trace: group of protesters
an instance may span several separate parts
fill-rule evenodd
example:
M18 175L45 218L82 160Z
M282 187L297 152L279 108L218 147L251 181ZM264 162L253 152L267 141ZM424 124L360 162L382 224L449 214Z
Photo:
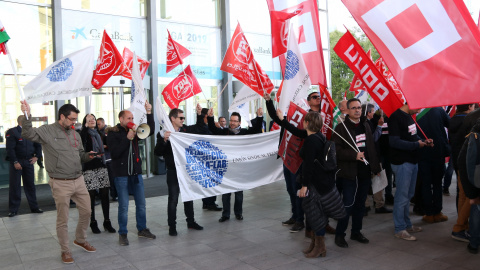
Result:
M291 124L280 109L276 109L269 95L265 93L266 107L270 118L282 128L280 137L287 131L305 141L299 155L303 163L295 173L283 167L292 216L281 224L290 227L292 233L305 229L305 236L312 239L310 246L303 251L308 259L326 255L325 233L335 234L335 245L344 248L349 248L345 236L351 215L352 222L350 239L365 244L370 242L362 232L363 217L368 215L372 178L386 178L387 187L373 194L375 214L393 213L395 237L410 241L418 239L413 234L423 231L421 227L413 225L409 217L409 206L413 201L417 213L423 214L423 221L430 223L445 221L449 218L442 213L442 194L448 195L442 185L445 170L445 158L450 156L458 181L457 195L458 219L452 231L452 239L468 242L468 251L477 254L479 241L480 190L469 183L465 167L466 162L465 135L480 129L480 110L474 111L474 104L458 105L456 113L451 120L443 108L430 108L416 122L413 116L419 112L404 105L388 117L371 104L362 104L357 98L341 101L338 106L342 113L329 141L322 133L323 121L320 112L320 93L312 92L306 97L310 110L304 117L302 130ZM95 198L99 193L103 215L103 228L110 233L116 232L109 217L109 192L112 185L118 199L119 245L129 245L127 228L129 195L134 195L136 223L139 238L156 239L146 225L146 205L138 143L140 139L129 125L133 120L133 113L125 109L119 113L119 124L105 129L105 121L90 114L85 115L79 134L72 126L77 122L79 110L71 104L65 104L59 110L57 122L33 129L29 105L22 100L21 110L27 117L21 118L21 136L26 140L42 145L45 156L45 166L50 178L49 182L57 210L57 233L64 263L74 263L69 247L68 230L68 214L71 200L76 203L80 215L73 243L88 252L96 252L95 248L86 241L86 234L89 224L93 233L100 233L95 216ZM241 114L232 112L227 126L224 116L215 123L213 110L196 105L197 119L194 125L186 126L184 112L177 108L171 110L168 116L175 131L208 135L245 135L264 132L263 109L259 108L250 128L241 128ZM176 236L176 214L180 190L170 138L171 131L157 134L156 154L165 158L167 170L168 202L167 208L169 235ZM215 203L215 196L203 199L203 209L222 211L219 223L230 220L231 194L222 194L223 209ZM184 202L187 227L196 230L204 229L195 221L192 201ZM243 220L243 190L234 193L234 215L237 220ZM151 105L146 101L147 122L151 136L155 131ZM335 228L329 224L332 219L338 220ZM393 210L386 208L387 204L393 205ZM391 191L396 186L395 197Z

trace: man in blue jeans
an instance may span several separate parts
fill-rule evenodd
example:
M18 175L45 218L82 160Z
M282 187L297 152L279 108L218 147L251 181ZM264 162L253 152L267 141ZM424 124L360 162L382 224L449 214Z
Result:
M425 146L433 146L433 139L428 139L423 142L417 134L417 129L414 121L412 115L418 113L419 110L411 110L407 104L405 104L391 115L389 121L389 139L391 164L396 180L396 191L394 199L394 208L393 213L395 228L395 237L406 240L413 241L417 239L409 233L420 232L422 228L412 225L409 216L409 210L410 200L413 196L415 192L415 187L418 170L418 161L419 155L418 150Z
M150 232L146 225L146 206L144 188L142 174L142 161L140 157L138 142L140 139L134 130L128 128L127 124L133 121L133 113L127 110L124 110L119 113L119 119L120 123L108 130L107 145L111 155L112 163L112 170L114 174L114 181L118 196L118 202L119 244L123 246L129 244L127 233L129 194L133 194L136 207L136 219L138 236L154 240L156 236ZM151 113L152 106L146 101L145 107L147 114L147 123L150 128L150 132L149 136L154 133L155 127L153 116Z

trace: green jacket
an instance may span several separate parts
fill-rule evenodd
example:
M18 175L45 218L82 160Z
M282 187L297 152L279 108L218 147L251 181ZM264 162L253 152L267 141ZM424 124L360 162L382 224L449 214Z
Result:
M31 116L28 120L24 119L22 126L22 137L29 140L42 144L45 162L45 167L50 177L62 179L71 179L80 177L82 174L82 162L90 161L89 155L84 150L79 133L72 129L66 130L57 122L37 128L32 128Z

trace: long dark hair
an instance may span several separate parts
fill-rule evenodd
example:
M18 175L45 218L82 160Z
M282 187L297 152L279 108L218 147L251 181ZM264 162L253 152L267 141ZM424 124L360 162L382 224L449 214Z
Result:
M84 118L83 119L82 124L82 128L80 132L80 136L81 134L82 138L85 138L88 133L88 129L85 125L87 121L87 117L88 115L92 115L95 119L95 128L94 128L98 133L98 126L95 115L90 113L91 114L86 114Z

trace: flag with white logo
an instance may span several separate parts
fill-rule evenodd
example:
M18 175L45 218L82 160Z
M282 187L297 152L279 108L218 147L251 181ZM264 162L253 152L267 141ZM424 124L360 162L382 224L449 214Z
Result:
M122 68L118 69L116 73L112 76L115 76L120 75L128 79L132 80L132 73L131 71L133 67L132 62L133 64L133 54L134 54L131 50L126 47L125 47L123 51L123 60L124 64ZM143 79L146 73L151 62L141 58L137 56L137 60L142 80Z
M330 139L332 132L330 128L332 127L333 123L333 116L335 105L335 104L328 90L321 88L320 98L321 100L320 107L320 111L323 121L323 126L321 130L322 134L326 136L327 139Z
M177 108L180 102L202 92L202 90L198 82L191 69L190 65L188 65L183 72L182 72L171 82L166 86L162 93L165 101L171 109Z
M133 122L137 127L143 123L147 123L145 106L146 102L146 97L140 72L137 58L135 53L133 53L132 74L131 101L129 111L131 111L134 117Z
M311 84L310 78L297 42L295 32L292 28L290 31L289 38L284 75L284 79L278 107L282 112L286 113L291 102L299 105L303 99L307 97L308 91Z
M271 10L269 11L270 15L271 23L272 48L272 58L274 58L285 53L287 50L288 33L289 19L299 14L299 13L302 7L290 13L286 12Z
M90 96L92 92L92 83L91 85L94 53L94 48L91 46L70 54L55 62L45 69L24 87L25 99L29 104L40 103L57 100L66 100L77 97L84 96Z
M181 195L183 202L239 191L247 190L284 179L281 159L277 159L279 131L240 136L221 136L201 135L178 132L171 133L170 140L172 147Z
M296 136L292 134L292 133L285 129L279 146L278 147L278 155L282 158L284 166L291 172L295 174L298 170L303 161L299 154L304 142L304 139ZM298 106L292 102L289 107L287 117L287 121L291 124L295 126L299 129L304 129L303 122L304 118L307 113L307 111Z
M167 51L166 64L166 73L170 72L172 70L179 65L183 64L183 59L191 54L191 52L180 44L174 41L171 36L169 31L167 29L168 35Z
M463 0L394 0L374 1L342 0L360 26L375 46L391 71L412 109L457 104L468 104L480 101L480 95L478 86L480 82L480 62L471 59L480 59L480 33L465 5Z
M97 65L93 73L92 84L96 89L100 89L106 82L112 76L120 69L124 67L123 58L119 52L115 45L105 30L104 29L99 55L97 61Z
M5 29L1 21L0 22L0 53L2 53L6 55L8 53L6 48L5 44L10 38Z

